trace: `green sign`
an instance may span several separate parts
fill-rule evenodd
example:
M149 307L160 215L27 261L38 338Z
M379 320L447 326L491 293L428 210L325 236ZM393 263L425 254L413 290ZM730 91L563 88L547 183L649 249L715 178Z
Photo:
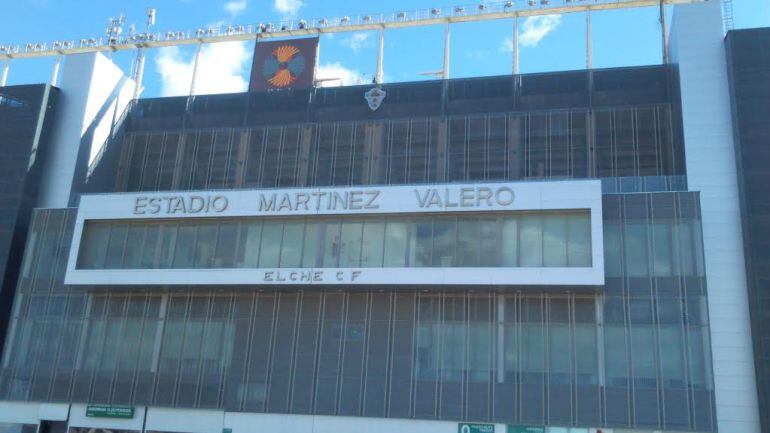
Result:
M545 433L545 427L541 426L533 426L511 425L507 425L507 433Z
M458 433L494 433L495 429L493 424L464 423L458 423Z
M134 418L134 406L101 405L87 405L86 417L116 418L129 419Z
M232 428L223 428L222 431L222 433L232 433Z

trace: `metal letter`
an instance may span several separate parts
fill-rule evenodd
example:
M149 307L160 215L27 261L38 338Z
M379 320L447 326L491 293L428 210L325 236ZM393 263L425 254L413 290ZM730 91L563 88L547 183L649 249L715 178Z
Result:
M223 196L219 195L221 196L215 196L212 201L211 205L216 212L221 212L225 211L228 207L229 205L229 201L227 197ZM219 205L217 204L220 203Z
M498 205L503 206L507 206L511 205L514 201L515 196L514 192L511 188L507 187L501 187L497 189L495 195L495 199ZM501 197L501 192L505 192L508 194L508 198L504 201Z
M273 193L270 198L270 201L267 201L264 194L260 194L260 198L259 211L274 211L275 207L276 199L276 195L277 194Z
M147 197L139 197L135 199L134 211L133 213L137 215L141 214L145 214L145 213L142 209L147 206L146 205ZM139 203L142 202L144 203Z
M366 203L364 207L367 209L378 209L380 205L376 204L373 204L374 202L378 197L380 193L380 191L376 190L374 191L367 191L366 194L370 197L369 199Z
M423 198L420 194L419 190L415 189L414 191L416 196L418 200L418 203L421 208L425 208L426 207L431 190L426 188L425 192L425 196Z
M188 213L197 213L201 212L204 208L206 203L203 197L199 196L192 196L189 198Z

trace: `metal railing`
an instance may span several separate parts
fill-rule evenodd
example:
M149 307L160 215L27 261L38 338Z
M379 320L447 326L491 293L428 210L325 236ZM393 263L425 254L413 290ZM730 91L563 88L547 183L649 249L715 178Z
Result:
M479 3L470 5L424 9L413 11L401 11L385 14L346 15L308 20L301 19L273 22L262 22L254 24L199 28L193 31L189 30L130 34L126 36L89 38L36 43L0 45L0 59L30 58L74 54L88 52L130 50L145 47L149 48L206 43L274 38L331 33L433 25L447 23L468 22L565 13L640 7L692 3L717 0L510 0L501 2Z

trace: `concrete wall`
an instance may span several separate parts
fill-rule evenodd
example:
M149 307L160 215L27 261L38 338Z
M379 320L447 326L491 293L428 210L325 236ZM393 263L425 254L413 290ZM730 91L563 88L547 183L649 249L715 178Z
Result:
M686 162L689 189L701 192L702 219L707 280L717 418L719 432L755 433L760 431L743 248L737 177L725 52L721 2L716 0L703 3L675 6L669 45L673 62L678 63L680 71Z
M38 207L59 208L68 206L75 176L85 176L84 166L87 170L88 162L108 137L115 121L121 114L133 96L134 82L124 75L122 70L101 53L87 53L67 56L62 69L60 84L61 93L57 110L57 115L51 137L50 150L44 169Z

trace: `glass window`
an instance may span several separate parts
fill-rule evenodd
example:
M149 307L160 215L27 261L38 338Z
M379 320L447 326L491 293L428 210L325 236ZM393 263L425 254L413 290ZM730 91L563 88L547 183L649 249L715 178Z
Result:
M157 267L156 263L157 251L159 237L160 225L156 223L147 224L145 240L142 251L142 268L149 269Z
M5 423L0 423L0 433L36 433L37 429L37 424L27 424ZM80 433L79 431L75 433Z
M139 430L129 430L109 428L78 427L69 427L69 433L139 433ZM32 428L31 433L33 433L36 431ZM26 433L26 431L22 431L19 433ZM159 431L155 433L160 433Z
M374 220L372 221L366 220L363 226L363 237L361 259L361 267L383 267L383 258L385 234L385 222L381 220Z
M646 224L639 222L628 221L625 227L625 248L626 268L629 277L643 277L648 275L647 234L648 229Z
M300 220L300 221L285 222L284 227L283 238L281 248L280 267L300 267L301 264L304 229L304 222Z
M620 223L611 221L604 221L604 244L605 268L607 277L619 277L623 275L622 270L622 247L621 228Z
M385 240L384 267L406 267L406 259L408 232L408 223L401 221L388 221L385 230Z
M520 220L520 229L519 233L520 239L520 265L523 267L539 267L543 266L542 241L542 223L541 219L534 215L524 215Z
M306 221L305 226L304 241L302 261L302 267L315 267L318 265L317 258L319 255L319 239L321 223L314 221Z
M502 266L507 267L514 267L518 266L518 238L519 234L518 232L519 222L518 218L512 217L503 218L502 224L501 243Z
M654 336L652 326L634 324L631 328L631 337L630 346L632 353L631 357L633 369L634 382L636 387L648 388L655 387L656 377Z
M216 243L217 229L216 223L210 222L201 222L198 226L195 251L194 264L194 268L207 268L211 267Z
M236 259L236 267L243 268L253 268L257 267L259 254L262 230L262 222L257 220L244 221L240 225L240 239L238 253Z
M686 382L684 371L684 354L683 329L681 325L663 325L659 327L660 354L660 358L662 378L665 382L665 387L678 388L683 388Z
M681 276L695 276L695 267L694 246L691 225L689 222L679 222L674 228L677 234L679 257L679 271Z
M110 230L110 223L104 223L86 222L84 227L79 255L78 266L85 269L100 269L105 267L104 261L106 254Z
M523 307L522 339L521 337L523 360L522 371L523 369L522 381L526 383L531 383L536 382L542 379L542 375L545 371L545 332L543 322L543 318L542 303L540 299L534 298L526 298Z
M122 267L126 269L136 269L142 267L142 247L145 237L145 224L138 223L136 224L131 224L128 229L125 252L124 254Z
M580 266L589 266L591 251L587 212L583 214L553 215L546 213L528 213L521 216L482 216L465 213L457 215L425 216L404 215L311 219L291 217L281 219L256 217L240 218L135 221L129 224L121 221L87 224L84 230L78 267L82 269L158 269L221 268L378 267L496 267ZM544 241L550 251L543 262L543 247Z
M363 222L356 220L343 220L341 227L339 262L339 267L359 267L361 263L362 238Z
M196 231L196 227L191 225L181 224L178 230L177 242L175 246L174 253L173 268L180 269L188 269L193 267L194 250Z
M336 220L330 220L325 222L325 231L324 252L322 264L323 267L337 267L339 258L341 238L340 237L340 221Z
M110 232L105 261L105 267L109 269L115 269L120 267L122 260L128 225L124 223L114 223Z
M457 266L462 267L474 267L479 266L480 254L480 226L476 218L468 217L458 219L457 240L457 251L461 252L457 258Z
M219 227L213 266L216 268L230 268L235 266L235 256L238 239L238 230L239 226L237 223L229 222L221 222Z
M709 335L707 328L690 326L687 331L689 339L688 338L689 357L688 355L690 378L690 384L698 388L710 388L709 376L710 376L709 368L707 363L710 358L709 346Z
M591 235L590 219L580 215L566 215L568 237L567 241L568 261L568 266L573 267L588 267L592 266Z
M566 246L567 234L567 228L566 219L560 216L549 216L543 219L543 264L547 267L567 267L567 250Z
M672 225L670 221L669 223L656 223L652 225L654 254L653 255L653 272L655 277L664 277L672 275L673 263L671 237L671 231Z
M174 255L174 249L176 241L177 229L177 223L163 223L160 227L159 252L159 259L158 268L168 268L172 267Z
M548 352L549 362L550 383L554 385L569 385L571 382L570 377L572 360L571 357L571 349L572 345L571 336L569 310L568 300L565 297L561 299L551 299L550 304L550 323L548 336L549 346Z
M605 364L605 372L609 386L626 386L629 375L626 347L626 327L621 324L608 324L604 326Z
M432 219L429 217L420 217L413 221L410 241L410 267L427 267L431 266L432 238Z
M281 240L283 232L283 221L267 220L263 225L261 243L258 266L262 268L274 268L279 266L279 262L281 245Z
M480 249L479 266L488 267L496 267L500 266L499 254L499 247L500 241L498 220L495 218L485 218L481 217L479 221L480 237L479 235Z
M449 267L456 266L455 251L455 245L457 226L455 217L435 217L433 225L433 252L432 267Z

